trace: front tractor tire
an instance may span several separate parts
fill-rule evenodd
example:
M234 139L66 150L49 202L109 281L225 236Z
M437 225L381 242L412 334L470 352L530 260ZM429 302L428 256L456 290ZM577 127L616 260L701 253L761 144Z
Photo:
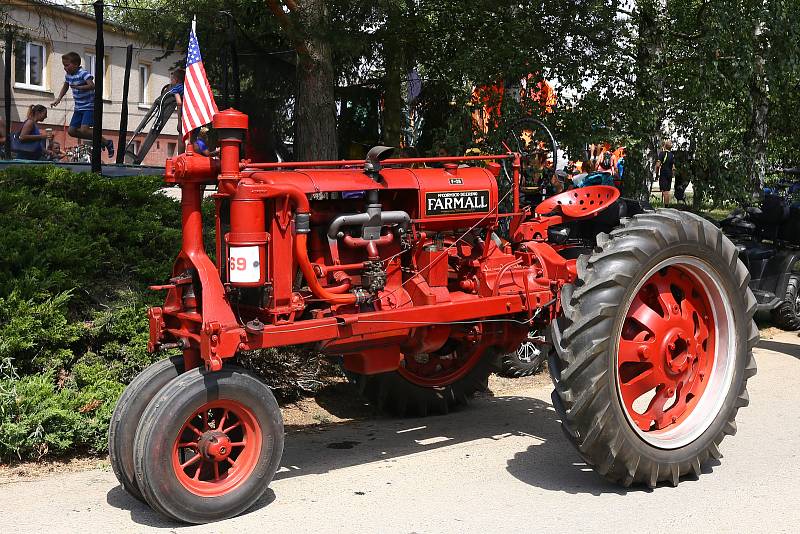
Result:
M168 383L184 371L183 356L178 356L153 363L138 375L127 387L117 402L109 426L109 456L113 472L126 491L139 500L144 500L136 480L133 463L134 440L140 419L151 399Z
M138 428L134 445L134 464L138 487L151 507L165 516L186 523L205 523L234 517L250 508L265 492L278 467L283 450L284 430L280 409L270 389L260 380L241 367L227 366L217 373L193 368L171 381L154 397L145 410Z
M553 348L549 365L555 386L552 401L562 421L562 427L585 461L605 478L622 485L643 484L653 487L664 480L674 485L688 472L699 476L703 462L720 456L719 445L725 435L736 433L735 417L738 409L749 404L745 382L757 372L752 350L758 339L758 331L752 319L757 304L748 286L749 274L737 257L735 246L712 224L692 214L668 209L632 217L610 234L599 234L594 252L578 258L578 282L564 287L561 297L565 315L552 325Z

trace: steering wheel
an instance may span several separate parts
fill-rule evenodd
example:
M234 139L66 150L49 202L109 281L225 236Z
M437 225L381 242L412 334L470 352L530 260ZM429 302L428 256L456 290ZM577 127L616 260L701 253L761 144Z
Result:
M581 219L590 217L595 215L617 200L621 194L617 187L598 185L579 188L566 191L546 199L535 208L535 212L540 215L547 215L560 212L563 216L573 219Z
M513 151L520 153L523 159L529 159L543 154L548 155L555 167L558 161L558 145L552 133L542 121L531 117L523 117L512 122L508 125L504 143Z
M558 145L552 133L542 121L531 117L524 117L509 122L506 128L501 149L519 153L521 158L521 185L523 192L527 189L534 190L540 190L549 183L550 176L558 161ZM501 198L512 186L510 179L501 181ZM547 168L542 165L549 158L553 163L553 169ZM509 160L504 162L507 167L507 176L511 177L510 164ZM504 209L509 209L513 199L509 198L504 205ZM535 204L538 200L528 199Z

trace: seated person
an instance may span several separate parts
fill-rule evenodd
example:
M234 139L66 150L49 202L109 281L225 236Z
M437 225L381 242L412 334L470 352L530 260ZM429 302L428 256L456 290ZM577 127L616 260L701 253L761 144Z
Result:
M588 174L581 174L573 177L573 183L575 187L583 187L597 185L602 185L615 186L613 175L613 169L614 165L612 161L612 157L610 152L607 151L600 155L597 166L597 170Z
M56 162L61 160L66 156L65 152L61 150L60 142L53 141L50 147L46 151L43 159Z
M210 150L208 144L208 133L209 129L204 126L194 130L191 135L192 149L197 153L209 157L219 155L219 149Z
M32 105L29 109L27 117L19 133L15 134L12 140L12 151L16 153L18 158L22 159L37 160L42 159L45 152L45 144L47 140L52 138L52 132L42 133L39 128L38 123L47 118L47 109L42 105Z

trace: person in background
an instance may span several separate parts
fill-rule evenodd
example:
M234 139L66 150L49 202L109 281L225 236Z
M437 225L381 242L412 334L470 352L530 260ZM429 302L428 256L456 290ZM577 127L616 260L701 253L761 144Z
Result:
M208 133L209 129L204 126L194 130L191 135L191 139L193 151L196 153L209 157L218 155L220 149L210 150L208 144Z
M595 166L592 161L590 157L585 157L581 163L581 165L580 169L581 173L587 173L587 174L592 172L595 170Z
M446 157L449 155L447 149L443 146L439 146L436 151L435 157ZM433 168L443 168L445 164L438 162L432 162L427 165Z
M664 143L662 151L658 152L657 156L657 160L655 168L655 173L659 181L659 186L662 197L663 205L668 206L670 199L670 192L672 188L672 182L675 169L674 162L674 155L672 151L672 142L668 140Z
M6 124L4 120L0 117L0 157L5 158L6 128Z
M60 142L52 141L49 148L45 151L44 159L51 161L57 162L62 160L66 156L65 152L61 150Z
M420 156L418 151L415 146L409 146L402 149L399 154L398 158L419 158ZM410 168L424 168L425 166L424 164L416 163L413 163L404 165Z
M614 186L613 171L614 166L611 152L606 151L598 155L596 170L585 173L578 174L572 178L573 184L576 188L597 185L601 185ZM584 163L581 167L587 167L591 169L591 164Z
M47 140L52 138L53 132L41 133L38 123L47 118L47 108L41 104L30 106L26 119L22 126L20 131L12 140L12 151L17 153L17 157L21 159L37 160L42 159L45 152L45 145Z
M625 165L625 145L617 149L614 154L616 175L620 183L622 183L624 179Z
M615 166L613 160L613 154L609 151L603 151L598 158L597 167L597 172L604 173L611 175L615 174Z
M177 105L176 109L178 117L177 123L178 141L177 153L179 154L185 152L185 145L182 133L182 101L184 92L185 70L181 68L177 68L170 72L170 86L169 93L175 94L176 105Z
M582 187L584 179L590 174L594 171L594 167L592 163L591 158L585 153L584 159L576 164L576 171L578 172L571 177L573 187Z
M566 172L561 170L556 170L550 177L550 182L547 188L547 196L551 196L562 193L566 188L566 184L568 176Z
M65 71L65 81L57 98L51 103L51 107L58 106L69 88L72 90L75 105L74 113L69 125L68 134L73 137L81 139L92 140L95 86L93 76L81 67L81 56L75 52L68 52L62 56L62 64ZM114 156L114 148L112 140L101 137L102 148L107 151L110 158Z

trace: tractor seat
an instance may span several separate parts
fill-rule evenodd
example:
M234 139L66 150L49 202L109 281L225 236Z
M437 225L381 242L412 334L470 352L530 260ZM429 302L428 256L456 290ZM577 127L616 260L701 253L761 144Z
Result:
M790 212L788 202L782 197L775 195L766 195L763 201L760 214L754 216L760 223L770 225L776 225L785 221L789 218Z
M746 249L742 252L747 258L750 262L755 261L768 259L774 256L775 252L773 249L756 246L752 248Z

